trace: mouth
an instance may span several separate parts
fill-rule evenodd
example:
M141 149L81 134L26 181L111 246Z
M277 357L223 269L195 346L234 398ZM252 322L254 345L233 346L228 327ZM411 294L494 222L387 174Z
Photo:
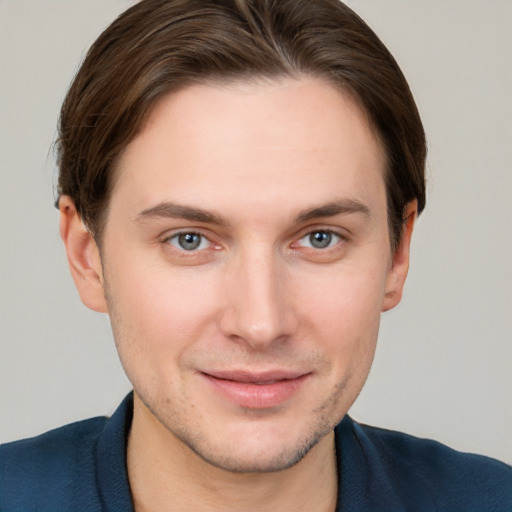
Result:
M250 409L270 409L283 404L294 396L300 389L311 373L283 370L261 372L233 371L215 371L201 372L202 377L211 385L214 392L238 406Z

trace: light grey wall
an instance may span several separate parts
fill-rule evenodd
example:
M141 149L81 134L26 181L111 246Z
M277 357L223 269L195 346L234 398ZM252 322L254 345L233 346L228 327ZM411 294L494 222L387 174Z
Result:
M412 266L404 300L400 308L384 315L376 361L366 387L351 413L361 421L437 439L462 450L484 453L512 463L512 223L509 216L512 197L512 67L509 60L512 49L512 2L508 0L353 0L348 2L378 33L396 57L409 80L423 116L429 139L429 202L413 240ZM110 414L129 387L117 359L107 319L82 307L67 270L65 257L58 235L58 216L52 205L55 164L50 150L61 100L86 48L113 17L132 2L125 0L0 0L0 298L2 330L0 341L0 442L30 435L91 415Z

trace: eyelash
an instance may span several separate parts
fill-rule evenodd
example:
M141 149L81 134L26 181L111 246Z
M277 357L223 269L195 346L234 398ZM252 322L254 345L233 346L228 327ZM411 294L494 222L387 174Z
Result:
M165 243L166 242L181 251L193 253L206 248L201 246L205 242L211 245L212 243L207 237L200 233L192 231L182 231L184 232L179 232L165 239ZM179 240L183 237L200 237L199 245L189 250L182 246L180 247L172 243L175 239L177 244L180 244L180 241L187 241L185 240Z
M323 247L315 247L310 245L308 248L321 251L330 249L345 238L340 234L331 230L325 229L318 229L307 232L304 236L300 238L298 242L308 239L313 245L313 235L327 235L327 245ZM331 241L334 240L334 244L331 245ZM318 242L322 243L322 241L316 240Z

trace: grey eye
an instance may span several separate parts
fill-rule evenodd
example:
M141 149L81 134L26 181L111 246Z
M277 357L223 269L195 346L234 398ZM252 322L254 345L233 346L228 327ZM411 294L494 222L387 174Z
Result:
M321 249L329 246L331 242L332 238L332 234L324 231L317 231L319 232L314 232L309 235L310 242L313 247Z
M302 246L310 247L316 249L322 249L327 248L333 245L341 240L341 237L335 233L329 231L319 230L317 231L313 231L309 233L300 240Z
M181 233L175 235L169 239L169 243L175 247L182 250L189 251L193 251L199 249L203 249L208 247L209 243L207 239L202 235L197 233L189 232Z

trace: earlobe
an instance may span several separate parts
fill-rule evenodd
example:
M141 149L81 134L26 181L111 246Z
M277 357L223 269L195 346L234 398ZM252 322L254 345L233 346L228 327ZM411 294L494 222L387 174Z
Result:
M59 199L60 221L60 234L65 246L70 270L82 302L91 309L98 312L107 312L100 255L98 247L92 235L85 227L77 211L73 200L68 196L63 196Z
M398 305L402 297L403 290L409 267L409 258L412 233L417 215L417 201L415 200L406 206L405 213L405 220L401 240L393 255L390 269L387 276L385 294L382 309L382 311L387 311Z

